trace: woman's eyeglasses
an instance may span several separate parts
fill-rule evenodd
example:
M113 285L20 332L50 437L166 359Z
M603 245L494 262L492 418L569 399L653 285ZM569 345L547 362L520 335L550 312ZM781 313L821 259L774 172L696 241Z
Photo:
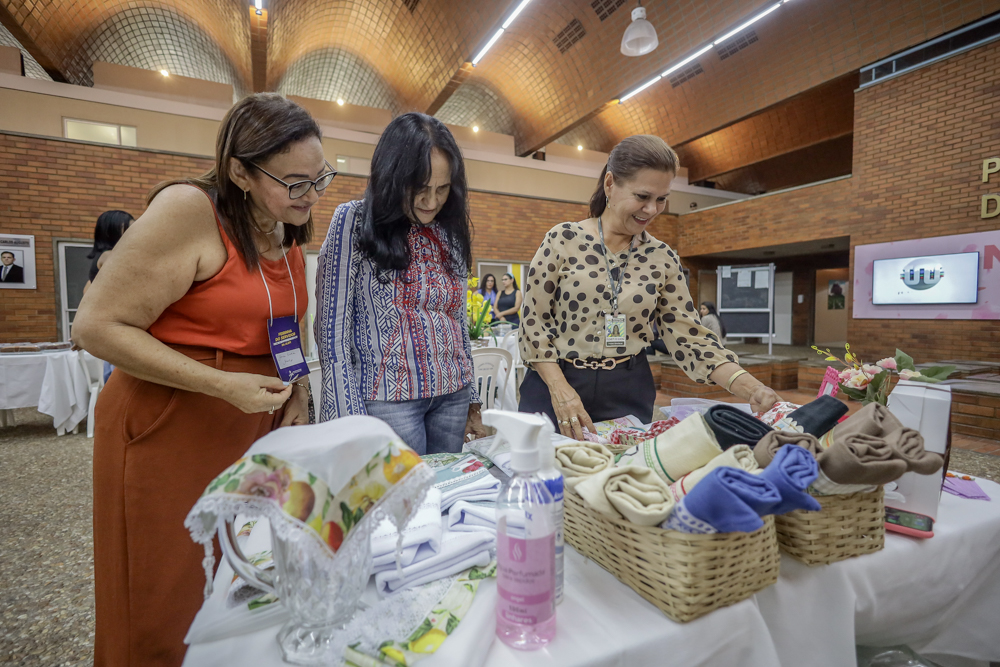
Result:
M281 179L271 174L261 167L255 164L249 163L254 167L276 181L287 187L289 198L293 200L300 198L306 194L313 186L318 193L324 191L330 184L338 172L332 168L328 161L324 161L325 165L331 170L323 174L314 181L308 180L297 181L293 183L288 183Z

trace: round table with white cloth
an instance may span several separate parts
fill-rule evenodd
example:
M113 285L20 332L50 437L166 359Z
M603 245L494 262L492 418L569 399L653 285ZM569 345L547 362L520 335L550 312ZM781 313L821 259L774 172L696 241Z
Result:
M461 665L465 667L559 666L580 667L651 665L674 667L737 665L744 667L855 667L855 644L879 646L906 644L945 667L989 667L988 661L1000 661L1000 633L996 632L1000 609L1000 485L984 480L977 481L993 501L969 500L943 493L934 537L925 541L887 532L883 551L819 567L809 567L782 554L779 582L748 599L683 625L672 621L605 570L566 545L565 600L557 609L557 635L547 648L533 652L516 651L494 640L496 592L492 586L477 596L468 615L436 655L418 663L422 667ZM227 639L190 646L184 662L185 667L225 664L277 667L283 664L275 637L277 626Z
M0 415L9 410L20 408L37 407L39 411L52 417L54 427L61 432L72 430L87 417L91 396L92 378L101 378L103 371L103 362L86 352L82 352L86 368L80 363L80 351L58 350L49 352L4 354L0 356ZM9 420L9 414L3 418Z

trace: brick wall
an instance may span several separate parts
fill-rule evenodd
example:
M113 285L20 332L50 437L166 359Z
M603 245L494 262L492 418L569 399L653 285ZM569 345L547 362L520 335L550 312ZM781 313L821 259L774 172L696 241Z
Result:
M677 248L682 257L850 235L853 276L853 247L861 244L965 233L996 229L997 220L980 220L980 196L992 187L980 182L982 160L1000 152L1000 45L998 41L857 92L855 104L853 177L682 216L679 221ZM950 358L1000 361L1000 322L988 320L850 320L848 332L853 348L868 359L890 355L897 345L920 360Z
M92 242L94 222L100 213L111 208L127 210L137 217L144 210L146 193L160 181L197 175L211 167L211 159L0 133L0 232L35 235L37 290L0 290L0 342L57 340L58 334L57 289L55 271L55 239L69 239ZM557 223L587 217L585 205L488 193L474 192L469 195L475 233L474 248L475 257L530 261L545 231ZM343 175L337 176L315 209L316 231L310 248L317 251L326 235L329 221L337 204L362 197L367 179Z

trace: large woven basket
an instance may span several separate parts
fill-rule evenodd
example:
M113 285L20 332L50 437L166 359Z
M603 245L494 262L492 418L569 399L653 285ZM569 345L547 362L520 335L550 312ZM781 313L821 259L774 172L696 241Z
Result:
M587 507L577 494L568 491L565 496L565 539L581 553L595 561L675 621L688 622L721 607L728 606L747 598L777 581L780 561L772 517L766 517L765 526L753 533L735 533L695 535L653 527L642 527L627 521L611 519Z
M815 496L823 509L817 512L798 510L775 517L777 539L781 549L793 557L809 565L823 565L884 549L885 522L884 490L880 486L875 492L845 495Z

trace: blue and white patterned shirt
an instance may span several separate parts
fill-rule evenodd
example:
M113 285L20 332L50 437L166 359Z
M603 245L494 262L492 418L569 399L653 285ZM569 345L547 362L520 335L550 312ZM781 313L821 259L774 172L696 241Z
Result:
M320 422L347 415L366 414L364 400L401 401L447 395L473 383L473 367L466 315L467 301L465 278L448 273L445 260L450 246L440 225L413 225L408 236L412 259L409 268L384 284L378 280L379 270L355 248L358 228L364 214L364 200L338 205L319 255L317 275L317 316L315 330L323 376ZM470 401L481 402L473 385Z

